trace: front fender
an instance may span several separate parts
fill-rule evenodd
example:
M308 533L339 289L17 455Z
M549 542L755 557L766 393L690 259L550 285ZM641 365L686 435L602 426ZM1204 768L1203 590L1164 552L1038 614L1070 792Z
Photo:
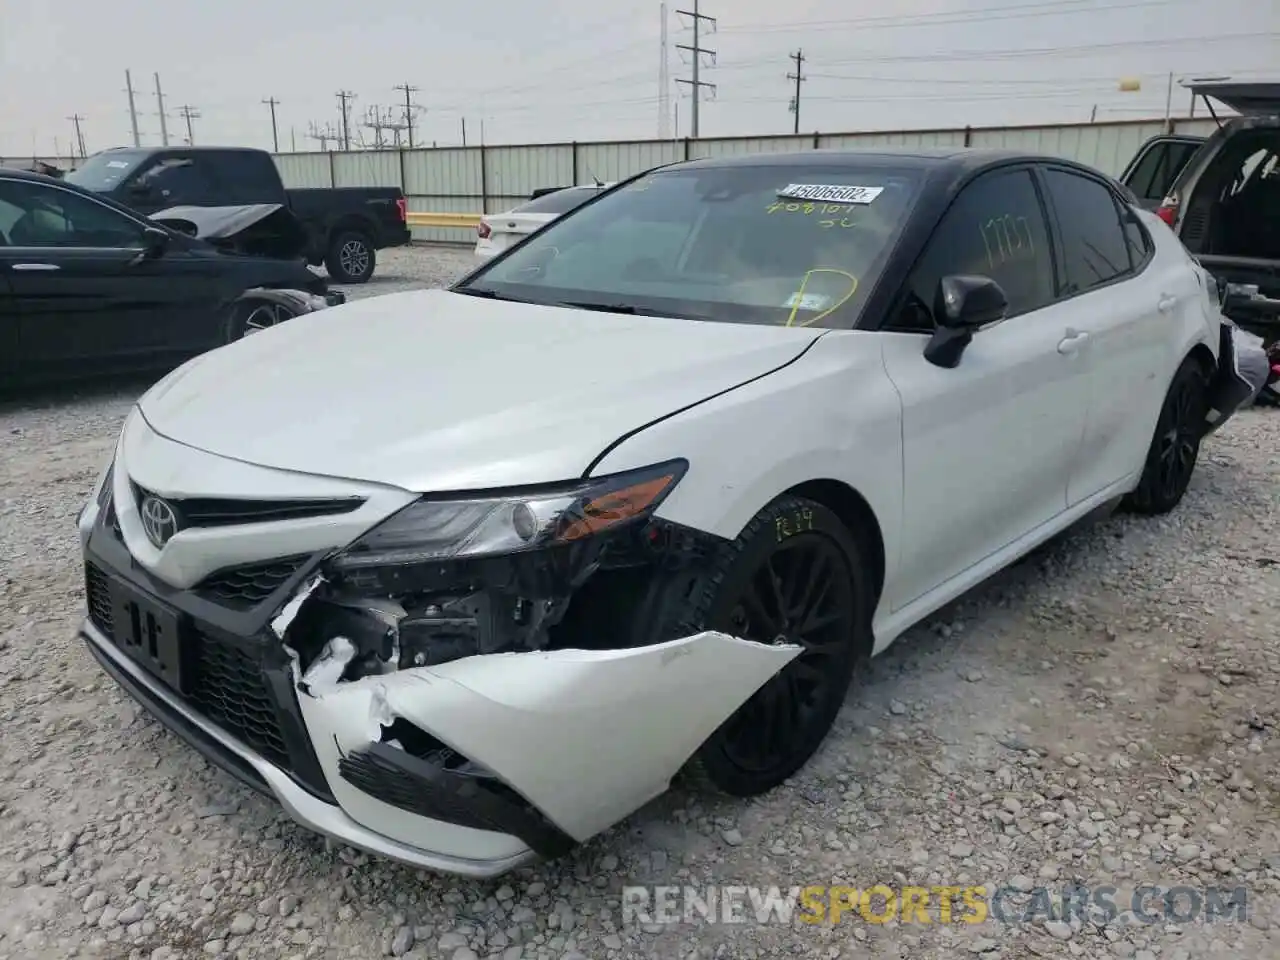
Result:
M886 575L895 569L900 550L903 463L901 400L885 372L878 332L829 331L793 364L652 425L623 441L596 464L594 473L601 475L632 469L673 457L683 457L691 463L689 471L658 511L660 517L727 539L736 538L752 517L774 498L805 482L830 479L846 484L866 500L878 522L885 551Z

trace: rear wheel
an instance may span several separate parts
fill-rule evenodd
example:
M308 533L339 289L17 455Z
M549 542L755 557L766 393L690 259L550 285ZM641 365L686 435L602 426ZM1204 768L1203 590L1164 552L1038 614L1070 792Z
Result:
M334 236L325 260L325 266L331 278L340 283L364 283L373 275L376 257L374 245L367 235L358 231L343 231Z
M734 542L725 546L691 599L698 608L686 622L759 643L789 642L801 646L802 652L744 703L699 749L685 770L694 781L733 796L753 796L775 788L805 764L828 734L842 705L859 655L869 648L871 588L856 540L829 508L804 498L784 497L760 512Z
M1207 413L1207 377L1195 358L1188 357L1174 376L1163 404L1138 487L1125 498L1125 506L1136 513L1152 515L1169 512L1179 504L1188 487L1196 466Z

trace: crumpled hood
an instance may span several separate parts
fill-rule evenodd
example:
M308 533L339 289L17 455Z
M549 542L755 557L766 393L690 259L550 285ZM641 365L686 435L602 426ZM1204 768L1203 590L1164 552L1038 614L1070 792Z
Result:
M198 239L212 240L233 236L282 209L282 204L274 203L211 207L191 206L178 206L159 211L151 215L150 219L161 223L188 222L196 228Z
M161 435L207 452L273 468L387 484L420 492L492 488L577 478L613 441L658 419L783 366L801 354L823 330L629 316L481 299L439 289L375 297L309 314L197 357L155 386L139 402L144 418ZM697 451L672 450L671 457L696 455Z

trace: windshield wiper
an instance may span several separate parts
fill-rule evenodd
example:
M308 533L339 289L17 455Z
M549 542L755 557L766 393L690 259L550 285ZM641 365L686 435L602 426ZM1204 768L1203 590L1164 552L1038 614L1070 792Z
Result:
M520 303L531 303L532 301L525 300L500 294L493 290L468 287L458 288L451 288L451 292L481 298L499 300Z
M605 303L581 301L557 301L554 306L627 315L646 315L665 318L688 319L710 319L691 314L638 306L631 303Z

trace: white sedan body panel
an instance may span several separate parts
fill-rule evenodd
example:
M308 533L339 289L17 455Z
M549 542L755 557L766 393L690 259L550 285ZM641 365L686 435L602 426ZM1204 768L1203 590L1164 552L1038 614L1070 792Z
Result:
M610 826L667 789L673 776L705 739L757 689L799 653L799 646L757 644L718 633L704 633L638 649L493 654L346 683L312 695L300 692L300 703L323 768L340 803L356 821L408 844L423 846L424 819L376 800L342 781L337 770L340 754L378 740L382 725L399 716L492 770L568 834L581 842ZM513 837L431 823L428 847L456 856L499 859L519 854L524 846Z

